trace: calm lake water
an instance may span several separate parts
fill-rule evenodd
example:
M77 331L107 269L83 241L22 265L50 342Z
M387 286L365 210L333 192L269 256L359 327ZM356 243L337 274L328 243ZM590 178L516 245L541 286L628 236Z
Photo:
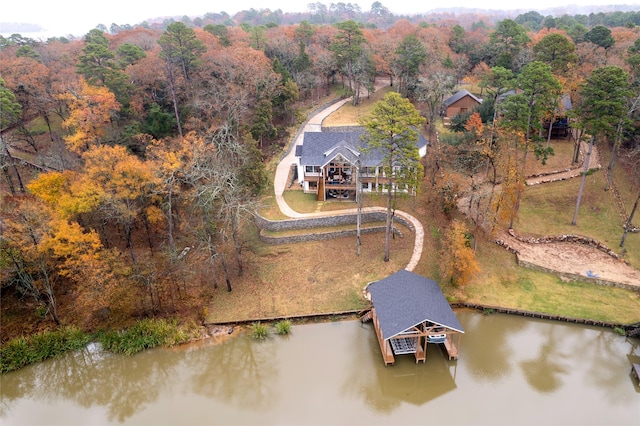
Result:
M436 345L429 345L426 364L416 364L411 355L396 357L396 365L384 367L372 325L353 321L296 325L289 337L272 336L265 342L254 342L244 333L221 344L207 342L171 349L155 349L132 357L116 356L89 349L1 376L0 422L4 425L77 425L124 424L155 425L217 424L232 425L274 424L363 425L377 424L500 425L640 425L640 389L630 376L630 361L640 362L640 340L621 337L608 330L497 314L488 316L469 311L456 312L464 328L459 361L448 361Z

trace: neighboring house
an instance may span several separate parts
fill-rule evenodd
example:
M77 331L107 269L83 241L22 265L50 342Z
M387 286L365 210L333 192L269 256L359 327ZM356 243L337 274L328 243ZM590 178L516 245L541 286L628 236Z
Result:
M447 99L443 103L443 111L444 117L450 118L457 115L472 112L474 108L482 103L482 100L466 90L462 89Z
M305 132L302 145L296 146L297 172L298 180L306 193L317 193L319 202L334 198L355 200L359 186L365 192L380 191L388 181L384 175L382 168L382 152L375 150L364 154L362 148L364 143L361 138L363 129L345 132ZM420 135L417 144L421 158L426 155L427 143L426 139Z
M568 94L563 94L560 98L555 113L554 122L552 127L551 136L560 138L567 137L571 134L571 128L569 124L568 111L572 110L572 102ZM509 97L522 92L514 90L510 90L502 94L498 98L498 104L502 102ZM542 124L544 134L542 136L546 138L549 130L549 120L545 120Z
M568 116L568 111L572 110L572 103L569 94L564 94L560 99L556 110L553 124L551 130L551 137L567 138L570 134L570 128ZM548 120L543 123L544 136L548 136L550 120Z

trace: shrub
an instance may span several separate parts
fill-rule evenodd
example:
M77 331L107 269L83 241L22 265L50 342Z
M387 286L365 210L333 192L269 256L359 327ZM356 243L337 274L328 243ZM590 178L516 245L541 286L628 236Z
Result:
M626 336L626 330L625 332L624 328L618 327L614 327L614 332L619 335L622 336Z
M252 337L256 340L263 340L267 338L269 333L268 330L267 326L262 324L259 322L254 322L252 325Z
M117 332L108 332L100 334L98 338L104 349L115 353L119 353L127 355L132 355L147 349L164 345L174 345L185 341L190 337L180 329L175 320L171 321L150 319L145 319L136 322L133 326L125 330Z
M291 331L292 324L290 320L284 320L280 321L275 324L275 328L276 334L281 335L288 335Z
M28 338L19 337L4 344L0 350L0 373L4 373L15 370L30 364L40 362L46 359L59 356L69 351L80 349L86 346L90 340L90 336L74 327L65 327L52 331L47 331L36 334Z

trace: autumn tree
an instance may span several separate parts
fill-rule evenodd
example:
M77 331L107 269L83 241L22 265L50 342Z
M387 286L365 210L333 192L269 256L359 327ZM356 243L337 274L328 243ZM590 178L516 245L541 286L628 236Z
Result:
M481 118L479 112L473 112L465 124L465 130L472 133L475 139L482 138L484 130L484 126Z
M27 197L23 197L4 201L3 206L3 236L0 246L0 254L3 267L10 274L12 284L22 293L31 298L39 305L44 307L43 314L48 315L56 324L60 323L57 298L59 284L54 269L54 262L48 251L43 248L43 241L50 231L52 215L45 205Z
M154 214L155 204L151 196L153 187L157 186L158 180L151 170L148 164L128 153L123 146L98 146L92 148L83 154L85 164L83 174L87 182L94 186L101 216L106 220L112 220L121 226L129 253L133 262L137 267L137 261L133 244L132 234L136 224L143 225L147 233L150 249L152 245L150 225L158 219L158 215Z
M511 229L518 213L520 197L525 188L524 171L519 162L518 155L520 145L524 144L523 140L524 138L523 133L515 128L510 128L501 126L497 135L496 148L494 151L492 160L501 178L499 190L490 200L489 205L491 210L488 212L488 216L491 220L493 225L504 224Z
M382 153L382 168L387 181L385 185L387 194L386 215L385 250L384 262L389 261L389 255L392 220L392 200L394 191L416 191L419 185L423 171L416 143L419 136L417 129L425 120L409 100L394 92L389 92L382 100L375 103L370 115L361 120L361 124L366 128L364 138L366 147L364 151L376 150Z
M15 140L25 141L37 154L39 150L39 144L29 126L34 118L41 116L47 124L51 138L51 125L50 118L52 114L54 101L48 90L50 84L49 69L37 58L20 56L0 60L0 73L3 77L7 88L15 95L15 99L21 106L21 114L17 116L12 125L16 129L12 133Z
M467 229L464 223L455 220L445 234L443 248L443 276L452 284L456 286L465 286L476 273L480 272L480 268L476 259L474 250L471 244L471 240L472 236Z
M70 150L79 153L87 150L92 146L98 145L102 142L113 117L120 109L120 105L108 88L92 86L81 80L79 90L68 92L60 97L67 103L69 110L69 116L63 123L63 127L69 130L70 134L64 138Z

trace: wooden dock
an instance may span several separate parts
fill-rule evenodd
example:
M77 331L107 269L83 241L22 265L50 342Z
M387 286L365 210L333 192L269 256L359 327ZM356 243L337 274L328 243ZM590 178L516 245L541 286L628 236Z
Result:
M380 347L383 358L385 365L394 364L395 358L390 344L388 340L383 339L379 324L379 321L374 309L372 309L372 316L374 327Z
M631 370L631 374L638 380L638 384L640 385L640 364L633 363L632 366Z
M449 359L450 360L454 359L458 359L458 349L459 343L458 341L458 345L456 345L451 334L447 334L447 336L444 343L444 346L447 352Z

